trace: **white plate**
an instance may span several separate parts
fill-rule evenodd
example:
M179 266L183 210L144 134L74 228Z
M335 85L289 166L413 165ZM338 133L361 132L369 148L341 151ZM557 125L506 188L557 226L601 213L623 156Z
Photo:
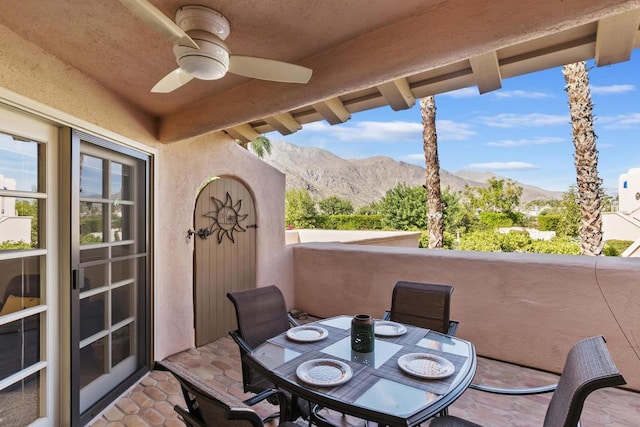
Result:
M298 366L296 373L299 379L306 383L322 387L326 387L338 385L347 382L352 376L352 371L348 364L341 361L333 359L315 359L303 363Z
M328 331L321 327L309 325L310 326L300 326L292 328L287 331L287 337L293 340L301 342L313 342L321 340L328 336Z
M402 324L390 321L375 321L375 334L379 336L389 337L393 337L402 335L407 332L406 327Z
M411 353L401 356L398 360L398 364L401 369L410 374L423 378L437 379L447 377L454 373L455 368L451 362L442 357L426 353Z

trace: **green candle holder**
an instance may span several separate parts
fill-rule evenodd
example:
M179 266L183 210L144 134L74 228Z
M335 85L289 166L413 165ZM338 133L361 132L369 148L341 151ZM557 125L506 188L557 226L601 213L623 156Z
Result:
M353 351L364 353L374 352L375 338L374 322L372 317L366 314L358 314L352 319L351 328L351 347Z

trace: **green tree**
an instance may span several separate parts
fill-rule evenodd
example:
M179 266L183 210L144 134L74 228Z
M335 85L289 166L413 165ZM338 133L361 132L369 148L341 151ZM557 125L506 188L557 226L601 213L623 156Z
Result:
M445 246L451 248L447 243L448 240L446 234L447 233L458 238L460 234L464 233L469 229L473 219L473 214L471 210L466 209L461 200L462 194L456 191L452 191L450 187L446 187L441 195L443 204L443 213L445 236Z
M487 212L500 212L509 215L516 213L520 203L520 199L523 189L511 180L505 180L492 177L488 181L488 187L471 187L467 186L465 189L465 195L471 208Z
M299 189L292 189L287 191L285 197L285 225L288 229L290 227L297 228L315 228L317 213L314 200L306 189L301 188Z
M37 200L27 200L21 199L16 201L16 211L19 216L29 216L32 218L31 223L31 248L39 248L38 236L39 238L38 225L38 204Z
M575 186L571 186L568 191L564 193L560 205L560 212L561 216L556 229L558 236L578 237L581 220L580 205L579 207L577 189Z
M379 202L373 202L368 205L363 206L359 208L356 212L356 214L361 215L378 215L379 213Z
M270 140L262 135L251 141L247 142L242 142L239 140L235 140L239 145L255 154L260 158L264 158L266 154L271 154L272 150L272 146Z
M319 201L318 206L321 213L327 215L348 215L354 213L354 208L352 203L348 200L335 196L331 196L326 198Z
M412 187L400 182L395 188L388 191L381 200L379 206L379 213L381 216L384 227L388 229L399 230L425 230L427 225L426 216L426 194L425 189L421 186L416 186Z

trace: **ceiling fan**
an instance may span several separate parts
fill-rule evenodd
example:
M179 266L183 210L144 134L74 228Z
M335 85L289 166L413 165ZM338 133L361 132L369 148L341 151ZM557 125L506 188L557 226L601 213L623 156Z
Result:
M307 83L313 74L311 69L293 64L274 60L250 56L232 55L224 42L230 32L230 25L226 18L218 12L205 6L197 5L182 6L176 12L175 23L147 0L119 0L137 16L163 35L173 43L173 51L179 67L165 76L152 88L150 92L163 93L172 92L195 78L205 80L221 79L228 72L243 76L264 80L289 83Z

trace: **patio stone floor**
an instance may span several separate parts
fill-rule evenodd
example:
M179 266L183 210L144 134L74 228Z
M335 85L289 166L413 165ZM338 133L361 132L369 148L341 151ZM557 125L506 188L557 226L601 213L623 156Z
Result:
M173 409L174 404L185 405L177 381L168 372L152 371L88 425L93 427L122 426L162 426L171 427L184 425ZM460 416L488 426L499 427L526 427L541 426L551 394L532 396L502 396L469 390L449 408L450 414ZM190 368L216 388L227 392L242 400L252 395L243 393L239 353L236 345L230 337L225 337L211 343L166 358ZM617 389L603 389L592 393L586 402L582 417L582 427L614 426L627 427L640 427L640 393ZM479 357L475 382L497 386L512 386L525 387L538 386L556 382L556 375ZM264 403L252 407L264 417L277 410L277 407ZM362 421L348 417L343 419L338 416L345 426L363 425ZM268 425L275 427L275 422Z

